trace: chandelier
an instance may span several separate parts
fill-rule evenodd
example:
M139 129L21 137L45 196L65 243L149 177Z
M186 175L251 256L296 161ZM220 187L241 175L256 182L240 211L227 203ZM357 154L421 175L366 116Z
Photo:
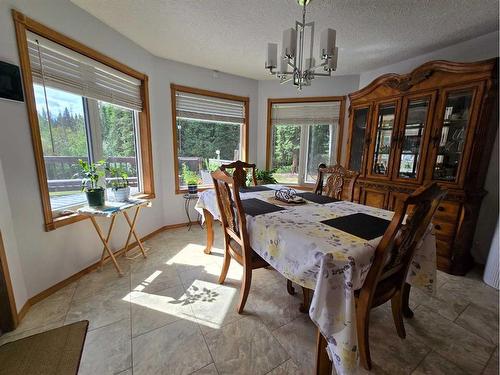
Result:
M278 45L275 43L268 43L267 56L265 68L269 70L270 74L276 76L282 84L290 81L301 90L303 86L310 86L313 79L318 76L325 77L331 77L331 72L337 70L338 49L335 45L336 39L336 30L332 29L326 29L321 33L319 55L321 62L317 65L313 56L314 22L310 22L306 23L306 7L312 0L297 0L298 4L303 7L302 18L302 22L296 21L295 28L291 28L283 31L282 50L279 67L278 66ZM310 41L306 44L306 38Z

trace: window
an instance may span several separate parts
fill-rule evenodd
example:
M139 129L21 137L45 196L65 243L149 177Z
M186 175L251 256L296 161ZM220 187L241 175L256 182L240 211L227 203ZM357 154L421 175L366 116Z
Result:
M171 85L173 136L174 141L176 193L186 192L188 183L193 178L202 188L213 185L210 173L221 165L237 160L246 160L248 123L248 98L202 90L175 85Z
M268 99L269 118L268 131L267 167L275 171L274 176L279 183L295 185L313 184L317 177L317 169L320 162L329 165L339 162L341 149L342 129L344 113L344 97L330 97L326 98L286 99Z
M85 194L81 192L81 179L74 175L78 172L78 159L94 162L104 160L107 166L122 168L127 174L132 194L154 197L149 117L147 91L147 76L131 69L43 26L17 12L13 12L17 35L27 103L45 219L46 231L83 218L67 213L86 202Z

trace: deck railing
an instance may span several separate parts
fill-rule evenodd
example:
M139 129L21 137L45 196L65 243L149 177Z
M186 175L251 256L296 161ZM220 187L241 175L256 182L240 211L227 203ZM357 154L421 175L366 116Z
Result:
M73 178L74 175L79 172L78 159L87 160L86 156L79 157L71 156L44 156L49 189L50 192L71 191L79 190L81 187L81 178ZM106 161L107 166L123 169L130 176L128 179L130 186L137 187L138 182L137 175L136 157L108 157ZM108 182L113 179L109 178L105 178Z

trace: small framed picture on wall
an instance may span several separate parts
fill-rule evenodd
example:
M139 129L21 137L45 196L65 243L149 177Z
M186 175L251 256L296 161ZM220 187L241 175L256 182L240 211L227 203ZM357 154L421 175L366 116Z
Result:
M0 99L6 99L11 100L18 101L22 102L24 100L23 96L23 92L21 80L20 70L18 66L5 62L0 61Z

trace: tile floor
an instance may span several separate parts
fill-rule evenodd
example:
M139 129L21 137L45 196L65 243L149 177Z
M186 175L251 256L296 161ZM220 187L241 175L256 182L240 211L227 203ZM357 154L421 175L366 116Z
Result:
M204 231L194 227L190 232L183 228L164 232L145 242L150 252L147 260L119 260L127 275L119 278L109 263L103 270L89 274L32 307L17 330L0 337L2 343L82 319L89 319L90 325L79 374L206 374L312 374L314 367L316 329L307 316L299 312L300 294L290 297L286 291L286 281L275 271L266 269L256 270L245 314L239 315L235 312L242 269L233 261L225 286L216 284L222 261L221 236L216 234L216 247L212 255L204 255ZM413 289L411 302L415 312L415 318L406 321L407 339L402 341L397 337L388 305L372 310L370 335L375 374L498 374L498 292L481 282L479 276L473 274L465 278L439 273L437 298L430 298Z

